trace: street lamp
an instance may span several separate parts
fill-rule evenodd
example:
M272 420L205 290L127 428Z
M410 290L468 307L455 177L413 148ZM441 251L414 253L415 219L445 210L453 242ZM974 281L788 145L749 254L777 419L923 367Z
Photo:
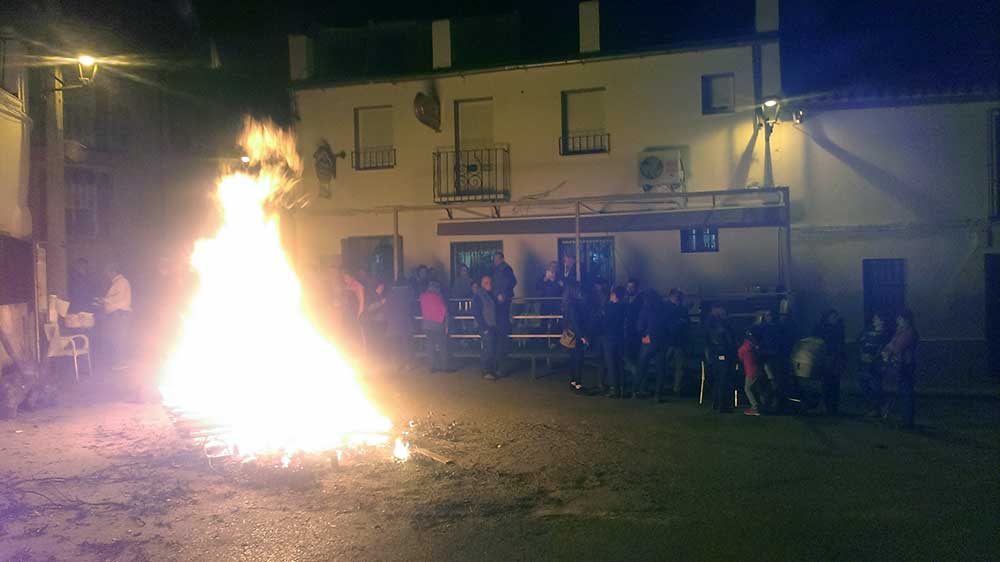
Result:
M82 86L88 85L95 79L98 67L95 57L85 54L79 56L77 59L77 63L79 74L79 78Z

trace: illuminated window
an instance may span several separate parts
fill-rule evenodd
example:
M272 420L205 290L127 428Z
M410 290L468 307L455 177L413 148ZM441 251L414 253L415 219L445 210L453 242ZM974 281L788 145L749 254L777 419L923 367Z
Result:
M702 113L706 115L713 114L730 113L735 111L734 77L733 73L702 76Z
M589 287L598 277L613 285L615 277L615 266L614 237L581 237L580 268L583 287ZM562 265L564 256L576 257L576 238L559 238L558 243L558 262Z
M492 274L494 254L503 251L503 243L500 239L493 241L459 242L451 243L451 275L453 280L458 273L459 267L464 264L470 271L470 277L477 282L483 275Z
M369 236L349 237L342 240L342 262L345 270L356 275L360 272L364 272L370 279L391 280L394 274L393 263L394 248L392 235L384 235L382 236ZM402 254L402 236L399 240L400 253Z
M704 228L686 229L680 230L681 253L719 252L718 228L714 227L702 227Z
M560 154L567 155L610 152L610 139L606 129L605 102L605 88L584 90L568 91L562 93L562 134L560 144Z
M396 164L394 142L392 114L392 106L382 106L355 109L355 150L352 160L353 167L358 170L367 170L393 168Z

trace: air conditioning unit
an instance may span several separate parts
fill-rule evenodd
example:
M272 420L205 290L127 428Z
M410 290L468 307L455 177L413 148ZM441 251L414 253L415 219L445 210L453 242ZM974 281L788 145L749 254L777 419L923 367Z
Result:
M684 167L681 157L681 151L676 149L647 151L638 153L637 168L638 185L643 192L653 192L680 193L686 191Z

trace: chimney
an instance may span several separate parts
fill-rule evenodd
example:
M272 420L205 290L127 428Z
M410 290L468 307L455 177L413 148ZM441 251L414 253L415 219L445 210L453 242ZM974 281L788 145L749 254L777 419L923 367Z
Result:
M289 35L288 39L289 57L289 64L290 78L293 81L304 80L314 77L313 46L311 38L303 35Z
M600 51L600 13L598 0L583 1L579 5L579 49L580 53L591 53Z
M432 63L433 69L450 68L452 64L450 22L449 18L448 19L436 20L432 22Z
M779 30L779 0L756 0L755 5L755 28L757 33L775 32Z

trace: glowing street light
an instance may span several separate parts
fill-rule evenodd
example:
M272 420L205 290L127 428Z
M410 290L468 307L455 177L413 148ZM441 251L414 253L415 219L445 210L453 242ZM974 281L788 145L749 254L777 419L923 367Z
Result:
M242 163L246 164L250 163L250 157L246 155L244 155L240 157L240 159Z
M98 67L96 59L93 56L84 54L79 56L77 60L79 74L80 83L85 86L90 84L95 78Z
M776 106L777 106L778 102L775 98L771 98L769 99L768 99L763 102L763 106L766 108L772 108Z

